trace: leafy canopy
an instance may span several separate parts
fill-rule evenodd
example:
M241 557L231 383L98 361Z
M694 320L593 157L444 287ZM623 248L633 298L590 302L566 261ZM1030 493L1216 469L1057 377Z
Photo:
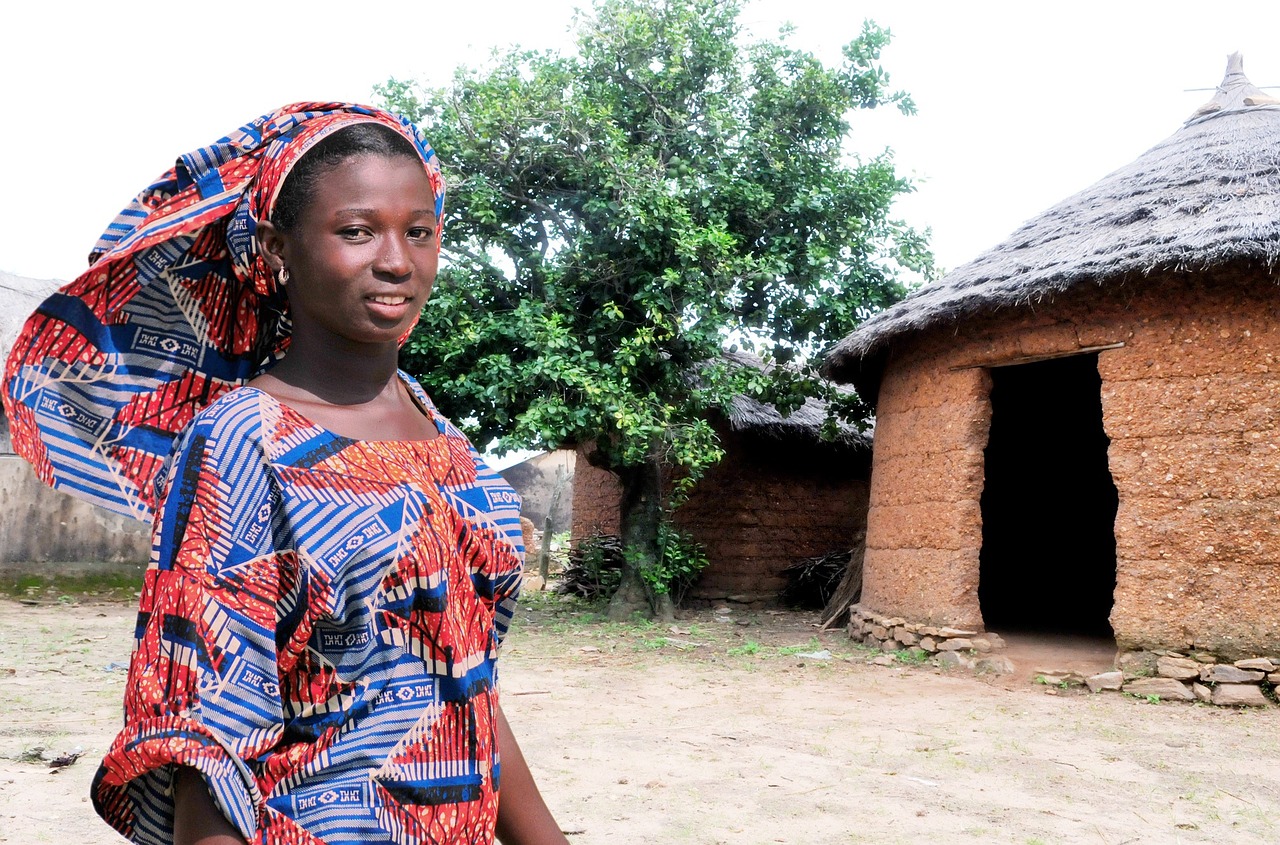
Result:
M844 151L853 112L888 104L910 114L915 109L906 94L891 91L878 59L890 33L866 22L835 68L790 45L786 29L776 39L744 43L736 0L600 0L580 22L573 55L513 50L480 69L460 68L448 88L431 89L394 79L376 89L384 104L422 123L443 161L451 185L443 231L446 262L433 297L403 353L403 365L430 384L441 407L479 442L510 448L596 442L595 462L618 471L655 461L681 466L693 478L721 456L708 416L739 392L772 402L785 414L811 396L839 398L807 363L825 346L847 334L863 317L903 296L903 271L928 274L932 266L923 235L890 218L891 202L911 186L896 173L889 153L858 161ZM787 366L764 369L726 365L720 351L741 345ZM846 396L840 400L847 414L858 411Z

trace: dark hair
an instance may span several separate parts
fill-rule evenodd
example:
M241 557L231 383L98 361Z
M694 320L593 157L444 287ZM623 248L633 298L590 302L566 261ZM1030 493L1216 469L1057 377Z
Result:
M314 189L321 177L349 159L362 156L375 156L387 158L406 158L421 162L418 152L409 140L391 127L380 123L362 122L339 129L319 142L296 162L282 184L270 220L282 232L292 231L304 208L310 203Z

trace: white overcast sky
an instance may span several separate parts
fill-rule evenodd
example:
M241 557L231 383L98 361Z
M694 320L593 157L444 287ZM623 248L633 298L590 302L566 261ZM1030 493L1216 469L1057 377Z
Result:
M69 279L78 273L98 233L127 201L182 153L204 145L273 107L304 99L370 101L372 85L393 75L444 84L457 64L482 64L494 47L567 48L572 14L585 0L433 4L418 2L269 2L214 6L182 0L106 3L30 0L9 7L0 36L0 83L6 115L0 141L0 270L29 277ZM954 268L1006 237L1019 223L1133 159L1171 133L1206 99L1222 77L1228 52L1240 50L1254 85L1280 87L1280 3L1273 2L961 2L758 0L747 7L742 20L759 35L772 35L785 20L797 26L793 42L833 61L867 16L892 29L896 40L883 56L894 85L912 92L920 114L906 119L893 112L855 118L853 146L866 152L892 146L900 169L918 179L918 192L899 203L899 216L932 229L934 250L942 266Z

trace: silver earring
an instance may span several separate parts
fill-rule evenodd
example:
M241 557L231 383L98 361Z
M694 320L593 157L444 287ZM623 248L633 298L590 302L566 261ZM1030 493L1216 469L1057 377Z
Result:
M280 286L284 286L288 283L290 276L288 269L283 267L278 271L277 280Z

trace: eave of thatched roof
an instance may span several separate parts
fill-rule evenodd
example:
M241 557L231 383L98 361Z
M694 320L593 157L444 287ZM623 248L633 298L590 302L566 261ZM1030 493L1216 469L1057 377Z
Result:
M840 424L836 441L824 441L821 436L821 430L827 416L827 406L817 399L809 398L798 408L784 417L775 407L738 393L724 413L731 431L762 436L781 441L814 445L826 445L832 448L860 450L870 448L870 437L851 425ZM721 357L733 365L762 369L767 366L760 358L746 353L725 351Z
M1226 76L1209 103L1197 110L1178 131L1131 163L1025 223L1004 242L868 320L831 350L823 364L824 374L838 381L854 383L872 402L890 343L906 334L957 323L966 318L1006 308L1017 308L1048 301L1070 289L1165 271L1196 271L1240 259L1273 269L1280 258L1280 102L1252 85L1244 76L1239 53L1229 58Z

